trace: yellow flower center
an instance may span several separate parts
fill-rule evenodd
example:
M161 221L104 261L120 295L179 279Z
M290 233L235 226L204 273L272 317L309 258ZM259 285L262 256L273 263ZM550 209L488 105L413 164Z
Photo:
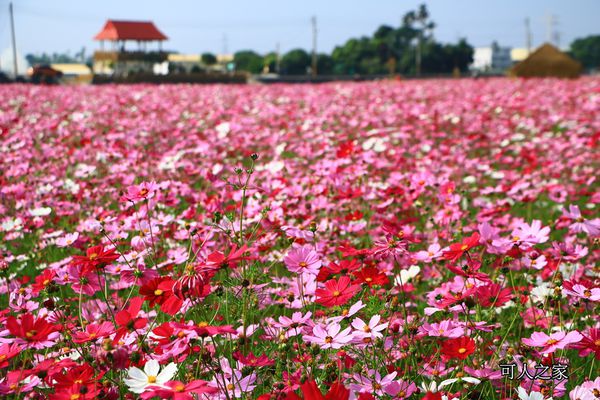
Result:
M148 381L148 383L156 383L157 377L153 375L148 375L147 379Z
M299 265L302 269L303 268L307 267L307 263L303 261L299 263Z
M163 294L164 293L163 290L159 289L157 289L154 291L154 295L159 296Z
M43 282L44 287L45 286L49 284L50 282L50 280L49 279L45 279Z
M176 393L177 392L184 392L185 388L185 385L181 384L177 384L174 389Z
M92 261L96 259L98 256L98 254L97 253L94 253L90 254L88 258Z
M333 340L334 339L330 336L326 336L325 338L325 342L327 343L331 343Z
M334 291L332 295L335 297L337 297L341 294L340 291L336 290L337 291Z
M546 345L553 345L559 342L557 341L559 340L553 339L549 339L546 343Z
M463 354L468 350L465 348L459 348L458 351L458 353Z
M234 390L235 386L231 383L230 382L227 386L227 390Z
M31 338L37 334L37 331L36 330L33 330L26 332L25 335L27 338Z
M198 325L200 327L207 327L209 324L207 322L203 321L201 322L199 322Z

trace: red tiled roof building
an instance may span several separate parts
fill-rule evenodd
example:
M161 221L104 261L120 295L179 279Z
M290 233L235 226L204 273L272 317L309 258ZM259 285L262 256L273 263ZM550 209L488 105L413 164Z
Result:
M147 21L126 21L108 20L105 24L103 28L94 38L96 40L121 41L131 40L134 41L163 41L168 39L154 24L153 22Z

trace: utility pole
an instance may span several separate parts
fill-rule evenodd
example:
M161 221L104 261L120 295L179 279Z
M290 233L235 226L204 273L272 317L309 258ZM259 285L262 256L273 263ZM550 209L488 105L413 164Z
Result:
M276 63L275 67L276 71L275 71L278 75L280 72L280 63L281 59L280 50L280 44L278 41L276 44Z
M316 16L311 17L312 29L312 58L311 75L314 77L318 76L317 75L317 22Z
M551 44L558 44L554 42L557 37L557 33L556 35L554 28L557 23L557 17L551 14L547 14L547 24L546 41Z
M13 65L14 67L15 81L18 77L17 53L16 46L15 30L14 26L13 7L13 6L11 1L9 4L9 10L11 25L12 44L13 56Z
M419 30L418 35L416 50L415 64L416 76L420 76L421 72L421 48L422 36L422 32L423 31Z
M223 36L223 55L229 54L228 53L228 38L226 33L224 33Z
M530 26L530 22L529 18L526 18L525 21L526 41L526 46L528 55L529 54L531 53L532 39L531 31Z

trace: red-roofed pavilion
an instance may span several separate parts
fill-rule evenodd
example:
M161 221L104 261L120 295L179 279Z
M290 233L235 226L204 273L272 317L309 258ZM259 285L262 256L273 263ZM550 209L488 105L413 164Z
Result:
M169 39L150 21L126 21L108 20L105 24L103 28L94 38L96 40L121 41L131 40L134 41L163 41Z
M154 64L166 61L167 55L162 49L161 43L169 38L150 21L137 21L107 20L101 31L94 36L94 40L101 42L101 50L94 53L94 70L103 74L110 73L122 75L132 72L151 71ZM137 51L126 50L126 42L138 42ZM148 42L158 42L158 51L147 51ZM112 50L104 51L104 40L112 43Z

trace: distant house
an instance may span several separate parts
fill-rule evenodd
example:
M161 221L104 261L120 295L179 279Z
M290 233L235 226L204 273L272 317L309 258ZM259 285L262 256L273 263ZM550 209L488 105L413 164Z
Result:
M101 50L94 52L94 73L106 74L125 75L138 72L152 72L154 64L163 62L167 60L167 53L162 51L162 42L168 39L151 21L130 21L108 20L102 29L93 39L101 42ZM157 50L148 50L148 44L156 41ZM133 50L126 47L133 42L137 43L137 49ZM111 49L105 50L105 42L109 42Z
M510 76L523 77L547 77L574 78L578 77L582 71L582 65L568 55L549 43L545 43L528 56L527 58L514 66L509 72Z
M495 42L489 47L480 47L474 49L473 62L471 65L471 70L479 72L496 73L503 73L512 66L511 53L511 48L507 47L501 47Z
M62 77L60 79L61 82L71 84L88 83L92 82L92 78L93 78L91 69L87 65L83 64L73 63L61 63L57 64L51 64L52 68L62 73Z

